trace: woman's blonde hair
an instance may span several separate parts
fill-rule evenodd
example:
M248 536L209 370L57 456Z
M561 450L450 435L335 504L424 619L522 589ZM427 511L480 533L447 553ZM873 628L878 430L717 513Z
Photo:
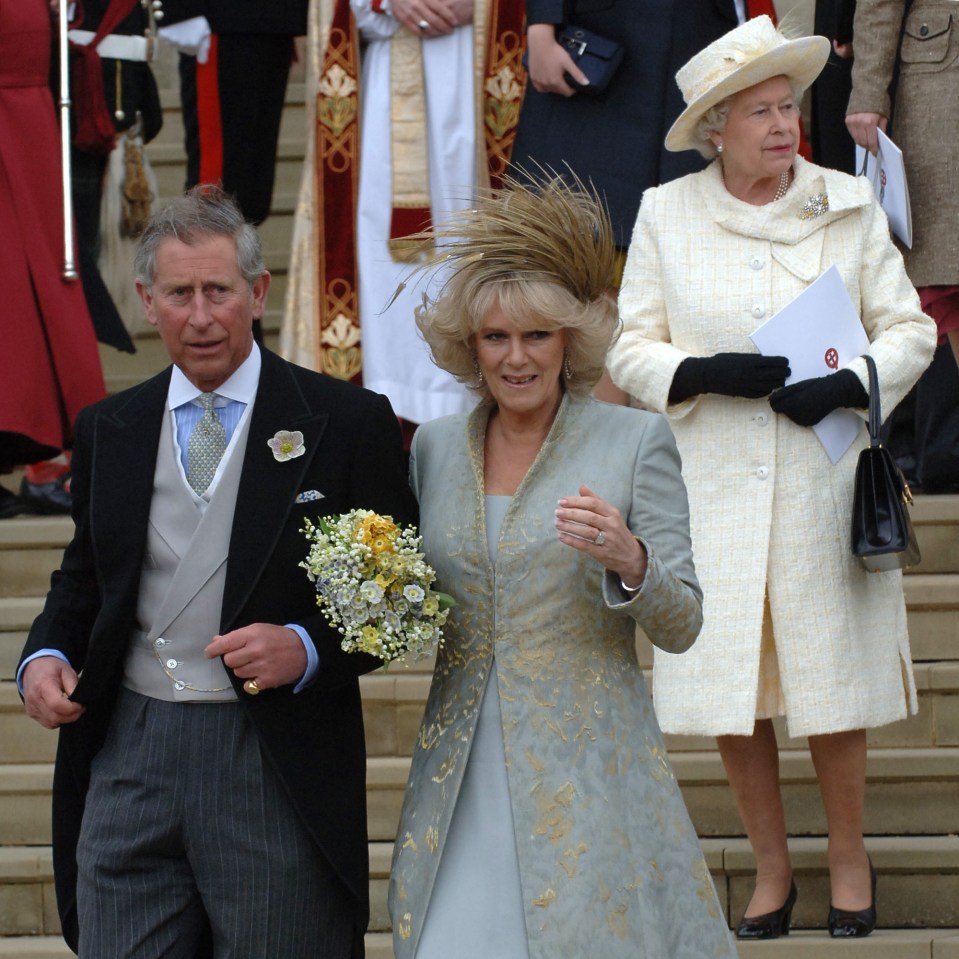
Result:
M503 189L480 196L473 208L454 215L443 228L423 235L437 243L436 251L417 271L443 266L452 270L434 300L425 295L423 305L416 310L416 323L429 346L436 364L485 397L490 395L479 375L473 339L492 310L498 306L520 329L561 329L565 331L568 377L564 385L572 393L587 395L603 373L606 354L619 325L616 303L610 293L614 282L616 249L605 205L575 177L571 183L551 173L527 183L506 177Z

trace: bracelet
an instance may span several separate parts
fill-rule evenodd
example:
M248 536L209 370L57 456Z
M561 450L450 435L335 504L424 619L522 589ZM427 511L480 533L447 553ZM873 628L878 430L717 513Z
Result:
M620 576L619 580L620 586L624 593L632 596L639 592L642 588L643 583L636 587L628 587Z

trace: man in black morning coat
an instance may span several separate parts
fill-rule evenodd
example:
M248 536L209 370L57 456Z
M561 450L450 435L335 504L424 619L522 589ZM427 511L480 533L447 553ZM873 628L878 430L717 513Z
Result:
M65 939L87 959L230 957L236 959L358 959L369 915L363 727L357 676L378 664L363 654L346 655L316 606L314 588L298 565L307 556L303 520L364 506L408 523L414 517L397 422L385 397L289 364L254 344L250 325L263 311L269 282L255 232L219 191L197 190L156 214L138 256L138 291L175 364L147 382L87 408L78 416L73 478L75 533L28 638L18 674L29 715L60 732L54 787L54 869ZM194 474L193 424L199 434L208 417L224 427L226 448L208 488ZM302 433L299 455L276 455L267 443L282 431Z

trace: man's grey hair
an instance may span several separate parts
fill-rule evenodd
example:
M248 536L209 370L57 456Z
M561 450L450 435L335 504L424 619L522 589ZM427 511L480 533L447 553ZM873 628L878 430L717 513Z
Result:
M260 239L254 227L245 220L235 201L218 186L202 183L168 202L151 217L139 241L134 260L135 278L147 288L151 288L155 278L157 249L165 239L175 239L189 245L220 236L230 237L236 244L238 270L251 286L266 272Z

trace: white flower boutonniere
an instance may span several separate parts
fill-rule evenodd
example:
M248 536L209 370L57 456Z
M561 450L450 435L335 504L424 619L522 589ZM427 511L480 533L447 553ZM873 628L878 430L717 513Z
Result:
M273 453L275 459L279 462L284 462L305 454L305 448L303 434L299 431L292 431L280 430L267 442Z

